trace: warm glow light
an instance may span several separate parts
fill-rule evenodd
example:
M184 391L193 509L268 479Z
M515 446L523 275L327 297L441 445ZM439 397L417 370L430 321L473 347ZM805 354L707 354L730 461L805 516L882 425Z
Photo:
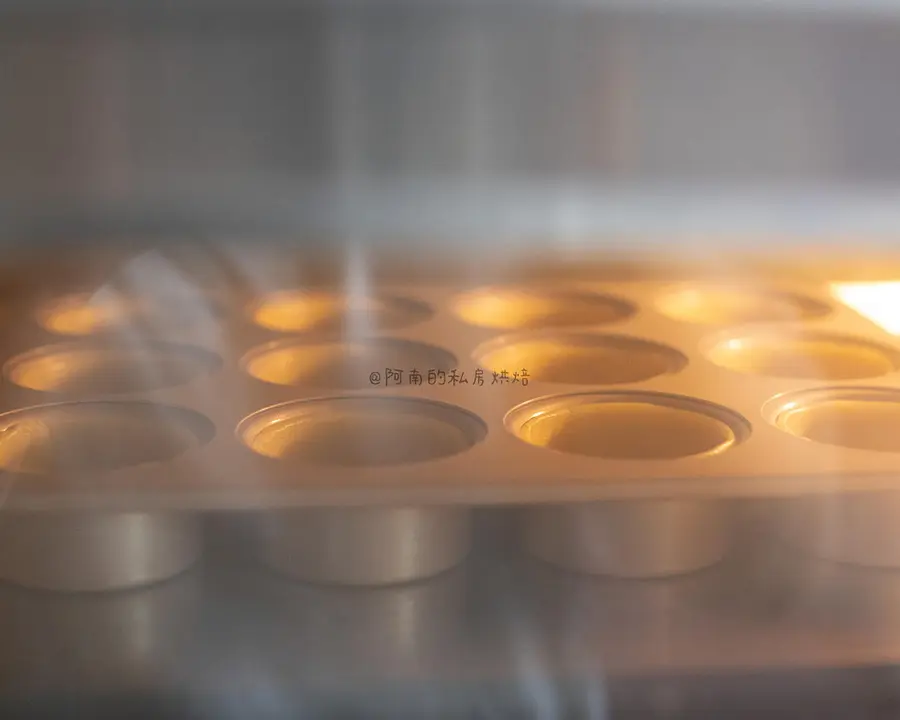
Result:
M848 283L834 284L831 289L834 296L843 303L892 334L900 336L900 281L894 282Z

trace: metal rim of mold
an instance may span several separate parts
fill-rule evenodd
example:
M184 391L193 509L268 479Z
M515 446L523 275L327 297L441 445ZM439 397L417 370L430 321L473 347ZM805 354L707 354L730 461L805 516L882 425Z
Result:
M470 325L497 330L533 330L545 328L607 325L633 316L637 311L637 307L627 300L604 293L576 290L554 289L545 290L503 286L478 288L456 295L451 304L452 313L460 320Z
M45 330L55 335L72 338L84 338L92 336L107 337L120 334L130 337L132 332L142 335L166 334L173 331L190 332L192 337L199 331L207 332L218 325L227 312L227 304L212 291L200 288L176 288L169 291L149 291L145 288L119 290L113 287L105 286L96 290L70 292L39 304L33 315L38 324Z
M474 414L455 405L425 399L366 395L315 398L286 402L260 410L244 418L236 429L237 438L252 451L263 456L304 466L327 465L345 467L382 466L427 462L464 452L482 441L488 433L486 424Z
M863 492L784 500L769 511L769 520L776 535L791 546L822 559L855 565L886 568L900 568L900 543L897 539L896 528L900 513L900 495L894 492ZM890 388L848 387L825 387L783 394L769 401L763 408L763 414L775 427L802 440L859 451L900 453L900 442L896 430L900 421L900 391Z
M474 351L473 358L481 365L494 373L515 368L526 368L530 377L538 381L565 384L582 384L613 385L639 382L663 375L677 373L688 364L688 357L670 346L636 337L618 334L550 330L540 332L524 333L497 338L481 345Z
M746 284L734 285L698 283L681 285L662 291L657 297L654 304L657 312L675 321L706 325L735 325L760 322L784 322L817 319L828 315L831 311L830 306L816 299L795 293Z
M135 321L146 311L144 304L133 298L128 298L117 292L109 291L109 295L105 297L102 293L74 292L53 299L40 305L34 314L38 322L44 329L57 335L72 336L86 336L108 332Z
M294 338L267 343L251 350L240 360L240 365L247 374L263 382L286 386L300 385L331 389L360 389L372 387L371 373L373 369L397 368L403 371L416 367L449 371L456 365L456 358L452 353L437 346L394 338L378 337L318 342L310 342ZM400 384L409 378L401 377Z
M886 344L844 333L796 329L773 328L757 329L745 329L720 333L703 343L702 351L711 362L730 371L773 377L794 379L849 380L879 377L900 369L900 352Z
M184 385L201 376L215 373L222 365L221 358L214 353L194 346L147 340L129 342L108 340L88 339L81 341L48 345L17 355L6 362L2 367L3 376L14 385L28 390L67 395L125 394L135 392L145 392Z
M523 442L552 451L592 457L596 459L650 461L716 455L748 439L751 431L750 423L728 408L687 396L645 391L611 390L544 397L529 401L512 409L503 420L507 430Z
M849 386L833 386L787 393L774 397L763 406L763 415L775 428L805 441L855 450L889 453L900 453L900 435L895 431L900 424L900 391L892 388Z
M469 508L437 507L395 508L330 508L277 512L261 516L260 555L263 563L279 572L313 582L349 585L373 585L396 584L435 575L461 562L469 551L471 540ZM288 462L298 460L298 467L309 468L308 462L349 467L422 463L463 452L486 437L487 428L479 418L452 405L417 399L358 396L319 399L282 404L251 415L238 426L237 434L253 451ZM317 432L317 415L325 430Z
M0 514L0 579L29 587L60 591L102 591L128 588L153 583L183 572L197 560L201 551L201 535L198 518L191 513L143 512L9 512ZM0 415L0 466L9 471L40 477L47 474L81 476L111 471L132 465L165 461L211 439L215 431L211 422L195 411L143 402L112 401L91 401L41 405Z
M215 435L215 425L202 414L186 408L144 401L118 400L93 400L64 402L33 406L0 414L0 469L14 473L37 476L44 475L79 476L114 471L129 466L167 461L187 451L205 444Z
M394 295L382 294L355 296L332 291L295 289L297 290L280 290L264 294L248 305L247 314L252 322L263 328L278 332L301 332L342 329L350 333L359 332L362 336L375 330L399 329L429 319L435 311L427 304L418 300Z

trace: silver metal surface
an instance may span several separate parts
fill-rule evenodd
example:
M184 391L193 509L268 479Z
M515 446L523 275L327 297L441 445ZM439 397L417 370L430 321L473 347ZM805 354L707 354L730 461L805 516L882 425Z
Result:
M0 692L8 694L25 691L40 695L52 692L114 694L157 692L173 677L178 676L189 657L195 630L202 613L202 585L199 573L187 573L171 581L126 592L78 594L45 592L6 585L0 588L0 631L4 640L0 651Z
M177 575L192 565L200 557L202 536L198 518L188 514L119 513L115 514L75 513L9 513L0 513L0 579L25 587L71 592L116 590L150 584Z
M776 536L801 551L828 560L865 566L900 569L900 494L894 492L838 494L787 500L771 505L766 514Z
M465 618L467 577L462 567L420 582L376 588L329 587L299 583L273 575L258 581L255 589L258 595L255 607L261 615L259 645L271 649L270 682L288 687L333 686L364 679L377 679L384 683L416 681L433 682L435 672L458 666L467 645Z
M526 576L532 601L534 631L549 667L561 662L567 666L586 667L603 665L620 667L670 668L683 661L687 647L692 649L720 641L715 629L723 612L734 612L736 602L725 588L738 585L740 577L728 577L728 562L709 571L640 581L562 572L548 565L533 563ZM616 648L616 659L612 660L607 648Z
M731 515L726 504L716 501L688 500L663 500L601 503L531 509L523 512L523 540L526 550L539 559L576 572L632 578L666 577L691 572L715 564L728 551L731 535Z
M856 230L855 244L887 242L871 234L900 232L900 132L890 119L900 112L893 70L900 63L899 22L887 3L840 3L799 0L789 3L739 3L766 7L760 12L732 12L733 4L706 0L629 3L585 0L565 3L446 3L426 8L417 3L207 3L114 13L98 4L63 14L7 11L0 22L0 97L14 98L0 116L0 204L6 237L50 235L71 240L90 229L121 238L141 230L168 237L186 234L219 240L227 236L294 230L293 242L416 240L463 235L483 253L510 249L484 242L485 233L509 243L539 236L543 242L625 243L616 233L663 233L662 237L628 237L628 249L672 243L672 233L771 232L839 234ZM722 238L692 238L707 249Z
M787 543L763 523L757 523L757 539L748 544L742 582L747 589L746 597L760 605L779 609L785 620L796 627L803 627L854 632L882 643L898 636L900 618L897 609L900 598L900 573L857 563L841 562L814 556L806 549Z
M343 585L382 585L406 582L436 575L460 563L468 553L470 546L470 510L463 508L449 507L417 508L347 508L273 512L261 520L261 558L266 565L281 573L314 582Z

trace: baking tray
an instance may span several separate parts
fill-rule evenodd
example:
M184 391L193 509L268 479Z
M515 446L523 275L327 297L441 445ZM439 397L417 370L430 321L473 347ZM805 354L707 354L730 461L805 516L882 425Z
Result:
M669 497L769 497L897 488L898 443L883 431L900 413L900 351L896 338L835 300L825 284L771 279L591 282L584 271L572 278L509 280L488 288L469 281L358 284L363 290L348 291L351 283L288 285L250 292L247 279L226 283L91 285L73 294L71 283L18 299L3 334L5 355L0 453L8 509L255 509L334 505L524 504ZM49 426L64 450L22 454ZM299 259L285 254L281 263L297 265Z

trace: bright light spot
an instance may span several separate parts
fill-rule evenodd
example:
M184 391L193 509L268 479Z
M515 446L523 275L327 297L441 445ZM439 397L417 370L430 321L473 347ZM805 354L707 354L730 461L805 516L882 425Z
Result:
M831 288L833 295L840 301L879 326L891 334L900 335L900 282L875 282L871 283L860 283L834 284Z

